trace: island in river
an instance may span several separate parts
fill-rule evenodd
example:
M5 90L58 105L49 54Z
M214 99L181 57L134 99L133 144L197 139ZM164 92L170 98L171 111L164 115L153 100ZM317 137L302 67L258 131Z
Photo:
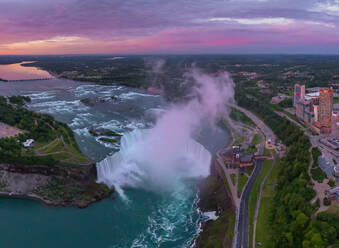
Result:
M0 144L0 194L5 195L19 197L26 197L40 200L46 204L55 205L85 207L92 203L110 195L112 190L105 185L96 183L96 172L95 165L91 160L86 158L81 152L75 140L72 130L66 125L57 121L50 115L38 113L29 110L24 106L26 101L30 101L30 97L24 97L16 96L6 97L0 96L0 131L1 135ZM24 148L23 144L27 139L34 139L34 146Z

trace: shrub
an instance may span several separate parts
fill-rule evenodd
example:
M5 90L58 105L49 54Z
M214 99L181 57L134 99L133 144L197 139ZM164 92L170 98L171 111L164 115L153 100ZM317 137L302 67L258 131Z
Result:
M331 201L326 197L323 199L323 203L326 207L327 206L331 205Z

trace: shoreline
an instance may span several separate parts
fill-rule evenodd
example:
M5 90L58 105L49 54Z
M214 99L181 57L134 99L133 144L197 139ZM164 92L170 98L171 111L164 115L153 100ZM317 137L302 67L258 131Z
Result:
M45 199L37 194L31 194L33 193L27 194L22 194L10 192L0 191L0 198L17 199L28 200L35 201L45 206L50 207L75 207L80 209L89 207L92 204L108 198L112 195L108 195L105 197L96 199L96 200L88 202L85 204L69 204L60 202L58 203L54 202L51 200Z
M219 227L218 225L217 231L221 231L223 234L221 242L219 245L223 247L232 247L233 237L228 236L231 232L234 237L234 225L232 225L232 214L235 219L236 210L234 205L232 202L231 197L224 184L224 178L220 174L220 167L219 170L215 158L215 154L214 154L211 161L210 170L210 175L206 178L202 179L199 186L199 195L198 210L202 213L213 211L217 213L218 218L214 220L211 219L201 222L199 233L194 243L191 247L196 248L212 245L208 241L208 240L210 234L217 230L213 226L220 222L222 217L224 222L223 221ZM229 121L223 118L221 127L229 132L229 137L228 144L218 150L220 150L232 146L234 139L234 131L230 125ZM223 201L218 203L224 206L223 207L217 206L210 202L215 202L214 196L221 193ZM211 184L211 182L216 181L215 185Z
M232 202L231 198L226 189L223 180L220 176L214 158L211 165L211 175L202 180L199 186L199 197L198 208L201 213L215 211L218 218L214 220L212 218L202 222L201 221L200 230L192 248L209 247L230 247L232 246L234 227L232 218L235 218L235 207Z
M110 197L114 191L114 188L110 189L106 185L97 183L96 180L97 175L93 169L93 165L86 168L79 168L75 170L74 168L64 168L61 171L59 166L22 166L5 164L0 164L0 197L14 198L34 200L39 202L47 206L62 207L70 207L85 208L94 203Z

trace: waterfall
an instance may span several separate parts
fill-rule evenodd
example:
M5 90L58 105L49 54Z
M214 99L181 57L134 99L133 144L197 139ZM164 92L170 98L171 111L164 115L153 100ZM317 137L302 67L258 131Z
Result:
M121 140L121 148L119 152L107 157L96 165L98 178L98 183L104 183L110 187L115 186L118 191L124 186L151 189L157 190L172 184L178 179L184 178L201 177L205 177L209 175L210 164L211 160L211 154L200 144L193 139L189 139L183 142L168 145L165 140L160 138L154 139L150 128L144 130L135 130L124 135Z

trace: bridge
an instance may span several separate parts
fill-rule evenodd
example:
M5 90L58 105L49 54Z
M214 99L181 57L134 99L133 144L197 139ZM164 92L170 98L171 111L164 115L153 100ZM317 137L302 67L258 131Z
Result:
M16 82L25 81L29 81L44 80L50 80L55 78L53 77L49 77L51 78L44 78L30 79L24 79L10 80L6 80L2 79L3 81L8 82Z

